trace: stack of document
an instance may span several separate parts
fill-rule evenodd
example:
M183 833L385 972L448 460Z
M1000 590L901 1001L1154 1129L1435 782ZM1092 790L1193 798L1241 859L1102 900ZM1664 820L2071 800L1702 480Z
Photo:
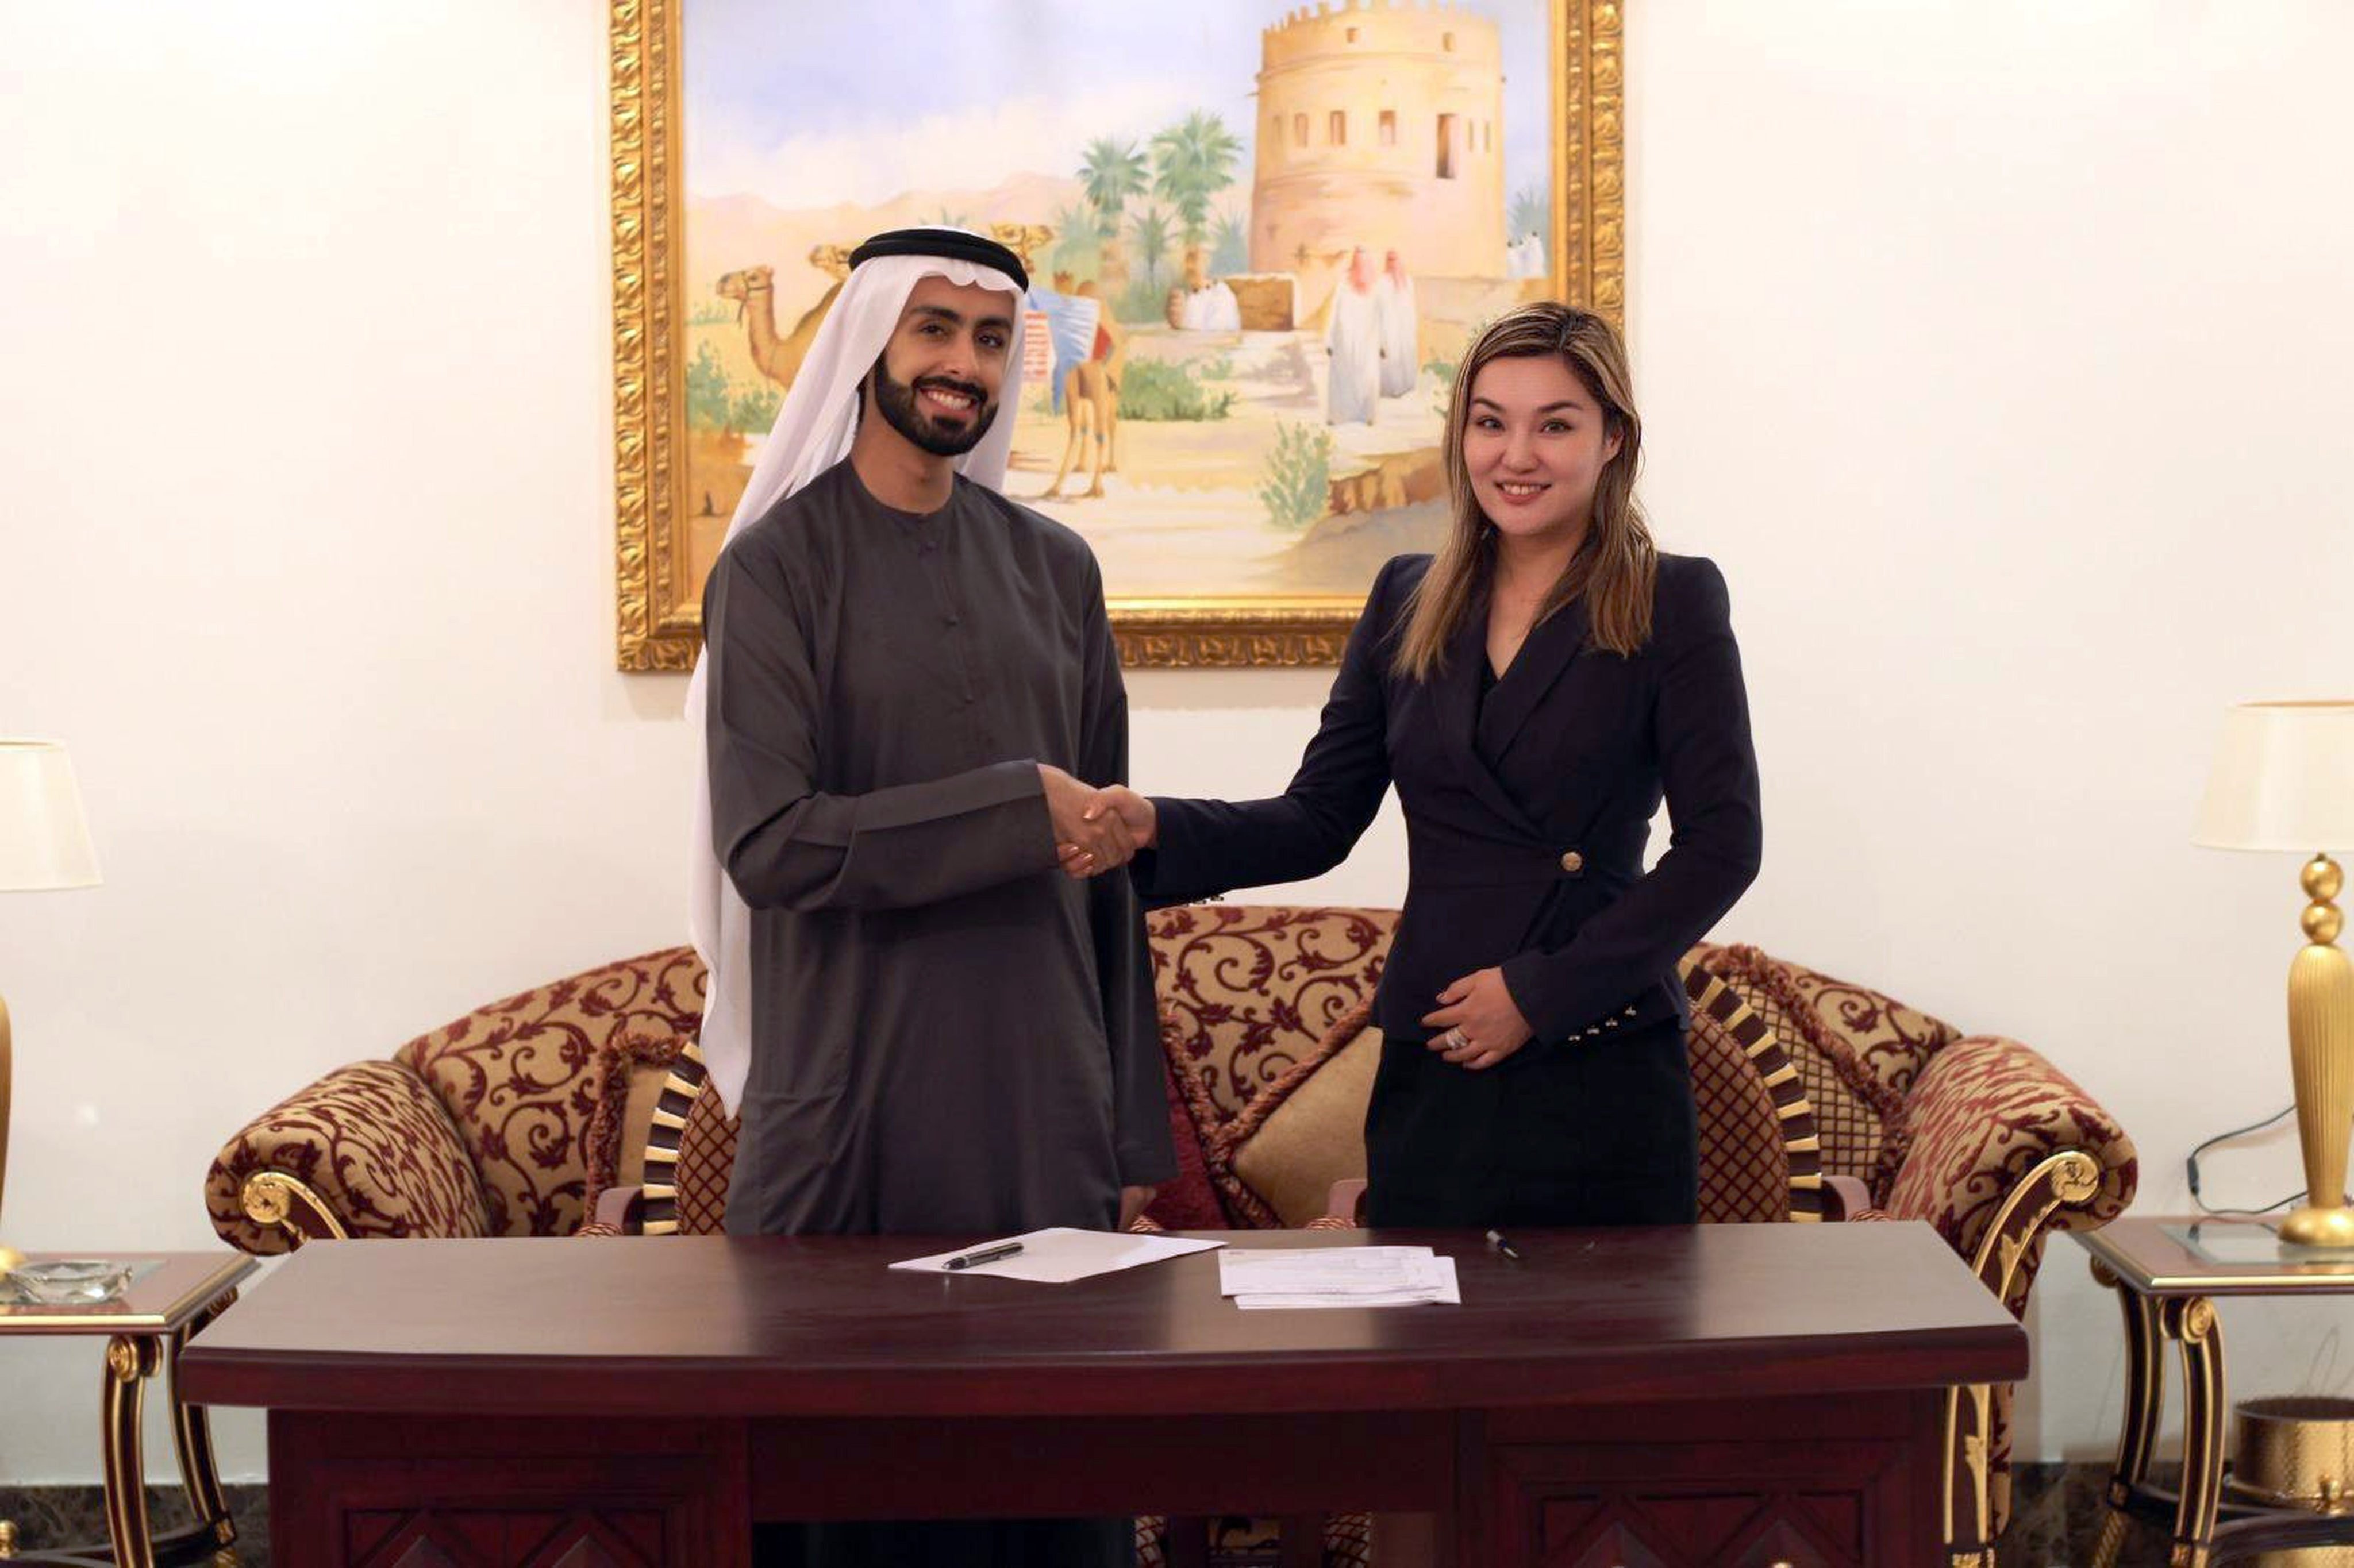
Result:
M1461 1302L1453 1258L1435 1255L1428 1246L1364 1246L1286 1249L1229 1248L1220 1254L1221 1292L1244 1308L1370 1308Z

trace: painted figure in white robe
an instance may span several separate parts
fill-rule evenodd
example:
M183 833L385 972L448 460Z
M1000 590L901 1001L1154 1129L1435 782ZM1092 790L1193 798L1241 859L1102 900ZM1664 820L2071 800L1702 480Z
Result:
M1238 302L1231 288L1222 281L1211 279L1199 248L1190 248L1185 254L1182 286L1172 290L1168 315L1170 325L1179 331L1196 332L1240 331L1241 324Z
M1380 391L1381 342L1379 309L1374 291L1375 273L1366 252L1360 247L1354 249L1331 302L1327 336L1331 357L1328 393L1328 424L1373 423Z
M1404 397L1413 392L1419 376L1416 303L1414 285L1396 249L1386 252L1384 272L1375 288L1381 349L1379 392L1384 397Z

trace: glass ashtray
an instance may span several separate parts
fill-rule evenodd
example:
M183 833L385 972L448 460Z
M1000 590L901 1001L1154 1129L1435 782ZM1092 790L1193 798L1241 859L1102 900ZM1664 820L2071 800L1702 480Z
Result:
M134 1269L129 1263L100 1259L67 1259L22 1264L8 1272L5 1278L22 1300L37 1305L55 1306L98 1305L121 1297Z

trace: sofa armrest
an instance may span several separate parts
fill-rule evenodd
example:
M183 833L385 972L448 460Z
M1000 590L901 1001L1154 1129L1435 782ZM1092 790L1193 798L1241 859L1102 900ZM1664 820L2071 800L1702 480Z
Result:
M1872 1210L1869 1188L1861 1179L1850 1176L1825 1171L1821 1177L1821 1190L1824 1200L1822 1216L1823 1223L1840 1223L1857 1219Z
M609 1186L599 1192L589 1218L575 1234L580 1237L605 1237L643 1234L645 1197L642 1185Z
M251 1254L284 1253L310 1240L400 1237L478 1237L488 1234L488 1217L478 1174L459 1131L430 1088L403 1063L373 1059L335 1069L260 1115L228 1140L213 1163L206 1185L206 1202L217 1234L231 1245Z
M2137 1189L2137 1157L2132 1141L2107 1111L2041 1054L2014 1040L1979 1035L1950 1042L1929 1059L1907 1099L1902 1136L1908 1141L1885 1206L1898 1217L1928 1221L2014 1313L2022 1311L2045 1238L2054 1229L2096 1229L2125 1211Z
M1343 1178L1331 1183L1328 1194L1325 1212L1320 1219L1338 1222L1339 1228L1356 1228L1362 1226L1365 1198L1369 1183L1364 1178Z

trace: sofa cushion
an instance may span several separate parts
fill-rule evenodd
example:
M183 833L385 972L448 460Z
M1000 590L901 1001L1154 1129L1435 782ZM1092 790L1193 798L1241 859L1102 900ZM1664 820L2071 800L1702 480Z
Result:
M1347 1010L1372 999L1398 916L1395 910L1252 906L1197 905L1153 911L1148 917L1157 999L1164 1022L1164 1046L1193 1105L1209 1119L1204 1136L1240 1113L1260 1091L1296 1064Z
M1360 1003L1338 1018L1310 1052L1259 1093L1240 1115L1225 1124L1212 1140L1211 1168L1233 1210L1253 1225L1298 1228L1324 1214L1331 1184L1367 1174L1363 1127L1382 1047L1381 1031L1369 1026L1370 1003Z
M608 1048L633 1049L649 1040L682 1040L699 1026L705 972L690 948L675 948L600 967L487 1005L403 1046L395 1055L432 1087L464 1139L480 1181L493 1235L564 1235L577 1230L587 1213L587 1135L596 1105L599 1054Z

